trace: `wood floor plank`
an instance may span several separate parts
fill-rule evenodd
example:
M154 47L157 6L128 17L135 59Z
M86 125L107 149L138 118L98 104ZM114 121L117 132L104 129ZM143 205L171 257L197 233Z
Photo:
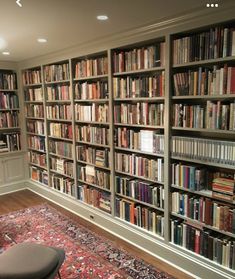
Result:
M191 279L194 278L169 265L162 261L150 255L149 254L117 237L97 226L68 211L36 194L28 190L23 190L16 192L0 196L0 215L6 214L15 211L27 208L32 206L39 205L44 203L48 203L59 211L72 219L82 225L100 235L107 238L115 243L119 247L121 247L130 253L145 260L145 261L162 270L173 276L178 279Z

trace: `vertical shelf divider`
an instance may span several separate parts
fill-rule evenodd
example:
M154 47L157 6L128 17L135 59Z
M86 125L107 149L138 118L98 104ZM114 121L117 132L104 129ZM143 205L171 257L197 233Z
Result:
M27 149L27 142L26 137L23 136L23 133L26 133L26 123L24 120L24 101L25 95L23 83L22 76L22 71L17 71L17 94L19 102L19 107L20 109L19 114L19 118L21 122L20 128L21 128L20 138L21 148L22 151L26 151ZM22 89L20 92L20 88Z
M74 93L73 74L73 68L72 59L69 59L69 63L70 79L70 92L71 100L70 98L71 103L72 117L72 122L73 140L73 156L74 164L73 168L74 176L74 197L77 198L77 185L78 187L77 179L78 181L77 174L77 164L76 145L76 137L75 133L76 129L75 116L75 110Z
M46 152L47 163L48 179L48 187L52 188L51 181L50 164L49 146L49 128L48 126L49 124L47 120L47 95L47 91L45 83L44 70L43 65L41 65L41 73L42 85L43 97L44 115L45 134L45 138Z
M108 51L108 62L109 67L108 68L108 79L109 99L109 122L110 124L109 129L110 137L109 135L110 147L110 178L111 202L112 216L114 217L116 216L115 207L115 164L114 135L114 118L113 111L114 113L113 106L113 90L112 75L113 71L112 62L112 53L110 48Z
M170 167L170 143L171 139L170 130L170 114L171 104L170 100L171 92L171 44L170 35L166 35L165 41L166 43L165 48L165 109L164 128L165 126L164 132L165 136L164 143L164 194L165 192L164 201L164 238L166 243L170 242L170 210L171 204L170 206L171 201L170 196L170 180L171 182L170 175L171 174Z

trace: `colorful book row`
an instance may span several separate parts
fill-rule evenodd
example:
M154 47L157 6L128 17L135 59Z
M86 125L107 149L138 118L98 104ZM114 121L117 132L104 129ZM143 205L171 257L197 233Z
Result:
M146 97L150 98L155 97L161 97L165 96L165 73L163 70L160 74L152 76L142 77L121 77L123 78L115 77L113 79L113 88L114 98L135 98Z
M142 103L139 102L135 104L127 104L123 103L119 105L115 105L114 108L114 119L115 123L132 124L142 125L163 126L164 124L164 104L152 104L141 102Z

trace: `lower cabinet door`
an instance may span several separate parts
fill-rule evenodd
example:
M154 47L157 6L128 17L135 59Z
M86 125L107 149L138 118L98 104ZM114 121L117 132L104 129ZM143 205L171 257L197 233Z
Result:
M4 171L5 183L7 184L12 182L16 182L24 179L24 157L22 156L18 157L9 157L4 159Z
M3 159L0 158L0 186L3 185L5 180L4 175L4 168Z

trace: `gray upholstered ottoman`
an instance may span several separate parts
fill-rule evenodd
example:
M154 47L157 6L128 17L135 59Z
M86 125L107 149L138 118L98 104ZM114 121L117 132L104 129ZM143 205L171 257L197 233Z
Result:
M65 258L65 254L64 250L57 248L44 246L44 245L32 243L20 243L22 244L17 244L7 250L7 251L0 255L0 279L48 279L54 278L63 262Z

